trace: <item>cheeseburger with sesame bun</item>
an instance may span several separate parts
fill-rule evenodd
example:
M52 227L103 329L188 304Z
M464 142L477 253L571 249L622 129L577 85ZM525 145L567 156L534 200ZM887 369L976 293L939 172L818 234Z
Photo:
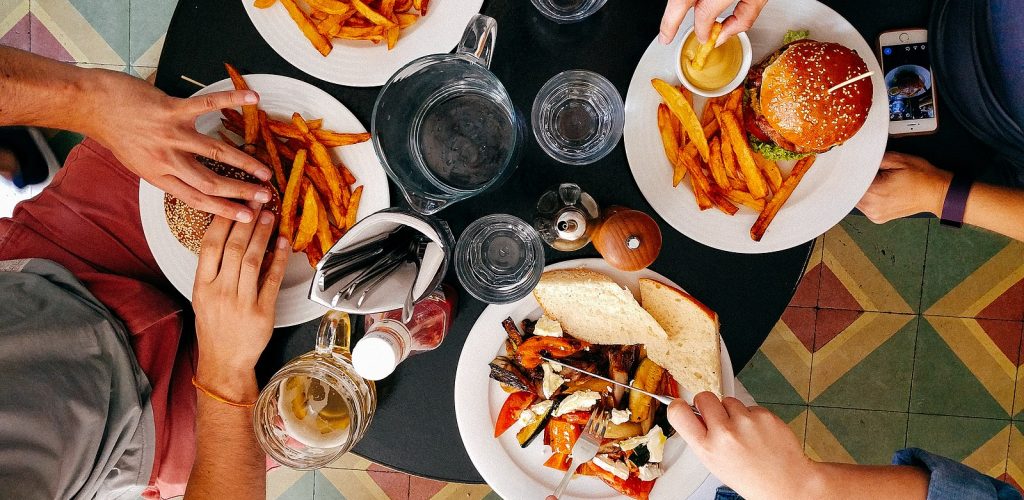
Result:
M171 231L181 244L194 253L199 253L202 240L208 227L213 219L213 215L194 208L169 194L164 193L164 207L166 220ZM203 165L218 175L236 179L251 183L261 184L270 188L272 199L263 205L263 209L270 211L276 216L280 216L280 199L275 188L268 182L262 181L242 170L230 165L200 156L195 157ZM272 237L270 241L276 241Z
M825 152L844 142L857 133L866 120L872 101L873 88L870 78L861 79L829 93L828 89L867 72L867 65L855 51L836 43L800 39L787 44L750 69L746 85L747 97L744 118L752 147L766 158L773 160L793 160L812 154Z

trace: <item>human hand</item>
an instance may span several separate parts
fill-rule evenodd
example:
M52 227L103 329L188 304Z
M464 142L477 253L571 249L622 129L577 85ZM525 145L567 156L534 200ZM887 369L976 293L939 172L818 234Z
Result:
M802 487L814 483L817 465L805 455L799 442L785 423L768 410L761 407L748 407L735 398L727 397L720 401L712 392L702 392L693 399L704 420L695 415L685 401L675 400L668 408L669 421L708 469L713 474L745 498L807 498Z
M290 252L288 238L278 237L270 266L261 277L261 271L269 239L274 230L275 216L267 211L260 212L257 205L258 220L250 223L240 223L216 216L203 237L192 297L195 313L199 355L197 375L205 387L215 388L223 395L233 394L240 399L250 399L232 391L239 388L234 382L238 375L253 376L253 370L273 331L276 301Z
M698 41L705 43L709 38L711 29L718 16L733 3L733 0L668 0L661 24L659 38L660 43L668 45L674 39L683 20L691 7L695 9L695 33ZM751 27L768 0L740 0L732 14L723 21L723 26L717 44L721 45L731 36L747 30Z
M90 93L93 102L81 107L89 116L84 117L83 131L105 145L126 168L152 184L195 208L241 222L251 222L256 214L249 208L230 199L264 203L270 201L271 193L263 186L217 175L197 162L193 155L200 155L235 166L263 180L268 180L272 174L269 168L238 149L195 131L196 117L208 113L258 102L259 96L253 91L217 92L185 99L173 98L142 80L122 74L104 71L96 73L103 82L97 86L100 90Z
M894 152L886 152L881 162L880 169L868 190L856 206L872 221L879 224L898 218L924 212L940 215L947 190L952 178L952 173L937 168L923 158Z

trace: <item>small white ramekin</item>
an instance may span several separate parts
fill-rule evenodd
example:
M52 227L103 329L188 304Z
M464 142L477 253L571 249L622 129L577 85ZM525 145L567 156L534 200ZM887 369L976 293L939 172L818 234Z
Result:
M689 82L682 68L681 63L682 52L685 42L694 30L694 26L691 25L688 30L684 32L678 43L673 64L679 81L688 89L696 95L707 97L718 97L727 94L742 84L746 77L752 62L752 51L749 38L746 33L739 33L737 36L741 45L743 57L740 69L734 79L724 86L710 91L701 89ZM725 18L721 18L717 21L722 22Z

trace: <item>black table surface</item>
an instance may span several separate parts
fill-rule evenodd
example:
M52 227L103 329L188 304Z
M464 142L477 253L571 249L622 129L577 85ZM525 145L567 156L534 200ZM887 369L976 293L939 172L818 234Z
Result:
M618 204L652 213L661 226L664 240L662 253L651 268L675 281L719 313L722 334L737 373L751 359L790 300L810 254L811 243L764 255L743 255L711 249L680 235L655 214L643 197L630 173L622 144L600 162L584 167L564 166L551 159L530 138L517 171L498 191L453 205L438 214L449 223L456 237L471 221L491 213L509 213L530 220L536 200L544 189L560 182L577 182L603 206ZM491 69L503 81L517 107L527 118L536 92L552 75L567 69L588 69L606 76L624 97L635 66L658 31L664 0L612 0L593 17L575 25L557 25L540 16L526 0L486 0L482 12L498 21L497 43ZM453 399L454 375L465 337L485 305L462 293L452 330L440 349L405 361L391 378L378 384L379 396L378 410L366 435L354 450L357 454L399 470L444 481L483 482L463 447L456 423ZM355 88L336 85L308 76L285 61L265 43L248 18L240 0L181 0L173 16L159 65L157 86L172 95L183 97L197 91L180 74L208 84L226 77L222 63L228 60L244 73L277 73L314 84L339 99L368 127L378 88ZM927 26L931 0L828 0L824 1L850 21L873 47L882 30ZM986 148L973 140L955 120L944 115L938 135L891 140L890 148L924 156L943 166L962 164ZM262 383L288 360L313 348L316 321L277 330L256 370ZM577 252L561 253L546 249L548 262L597 256L591 245ZM403 204L400 194L392 187L392 203ZM453 271L446 280L457 286Z

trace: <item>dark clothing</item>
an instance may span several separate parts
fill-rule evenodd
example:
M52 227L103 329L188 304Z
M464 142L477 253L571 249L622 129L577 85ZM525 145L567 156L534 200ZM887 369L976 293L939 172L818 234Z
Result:
M946 96L947 111L956 117L969 131L994 149L999 157L995 160L1009 167L1009 182L1024 186L1024 67L1020 62L1020 54L1024 53L1024 3L1020 0L938 0L932 15L930 31L932 61L938 91Z

